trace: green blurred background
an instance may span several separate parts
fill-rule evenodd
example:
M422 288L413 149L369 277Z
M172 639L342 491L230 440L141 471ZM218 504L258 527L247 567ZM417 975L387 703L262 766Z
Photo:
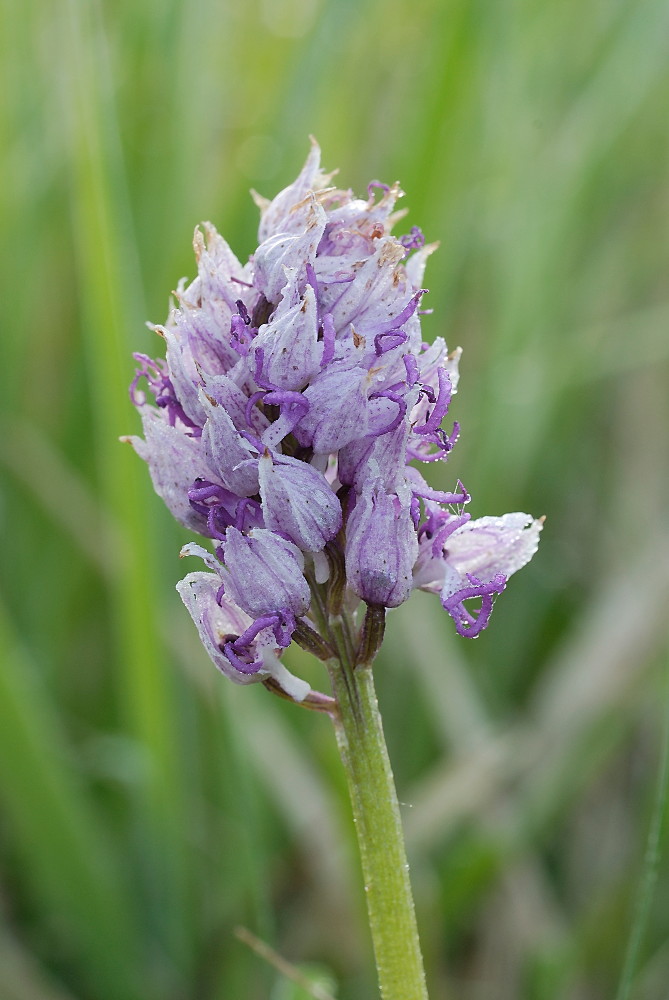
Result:
M461 390L452 408L464 434L440 482L465 480L475 516L521 509L548 516L540 553L500 598L488 631L475 642L459 639L436 599L420 594L390 617L388 644L377 662L378 689L403 809L432 998L460 1000L602 1000L615 996L629 935L643 929L635 904L657 784L667 709L666 614L669 598L666 431L669 424L668 160L669 10L665 0L337 0L118 0L2 1L0 93L2 261L0 723L0 1000L304 1000L305 996L233 936L242 924L346 1000L375 996L373 964L345 787L328 721L275 699L261 687L240 689L217 678L173 589L184 569L177 556L184 538L152 491L145 467L117 437L139 427L127 395L134 350L156 350L143 321L165 319L170 289L195 270L190 243L195 222L211 218L243 259L254 249L257 214L247 189L272 196L298 173L313 132L342 184L364 192L370 178L402 182L412 223L442 245L428 266L425 333L464 347ZM664 849L631 997L664 1000L669 992L669 862ZM298 654L292 662L319 686L322 674Z

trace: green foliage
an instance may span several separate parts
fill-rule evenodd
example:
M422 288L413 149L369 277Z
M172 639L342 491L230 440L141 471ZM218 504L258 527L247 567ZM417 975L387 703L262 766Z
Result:
M179 533L151 490L145 467L117 437L138 428L126 394L134 351L158 351L143 321L165 319L168 291L194 269L189 240L195 222L210 218L242 257L253 248L256 212L246 189L271 195L295 175L313 132L344 183L363 192L370 177L403 182L412 223L442 245L428 267L425 333L464 346L461 390L451 413L463 424L462 440L435 482L450 488L459 474L473 495L474 515L520 509L548 516L540 553L503 594L487 632L474 643L458 640L437 602L421 595L390 617L388 642L375 670L406 826L432 996L477 1000L601 1000L615 995L639 905L634 907L654 799L666 698L666 608L669 595L666 429L669 424L667 301L667 5L661 0L580 4L573 0L385 0L256 0L3 2L0 34L3 258L2 273L0 645L0 955L2 1000L261 1000L303 996L233 936L243 923L293 963L319 962L327 988L343 1000L372 997L374 980L345 787L328 722L274 700L264 689L237 689L215 677L177 597ZM669 973L666 942L669 881L664 853L653 906L645 904L629 1000L664 1000ZM655 825L660 852L668 835Z

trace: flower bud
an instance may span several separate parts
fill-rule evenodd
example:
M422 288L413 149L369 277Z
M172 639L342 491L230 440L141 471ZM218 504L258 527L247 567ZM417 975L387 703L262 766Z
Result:
M390 607L398 606L406 600L412 590L412 569L418 553L418 544L410 510L410 498L402 499L396 494L387 494L377 479L374 485L366 487L358 498L346 524L346 568L349 584L358 595L369 604Z
M328 541L335 537L341 527L342 515L340 503L324 475L311 465L286 456L271 456L268 451L259 461L259 480L265 526L286 535L303 551L316 552L322 550Z
M263 528L253 529L246 535L234 527L228 527L225 534L224 555L224 566L221 571L226 593L233 602L254 618L273 612L287 610L298 616L305 615L310 603L310 591L302 571L302 554L295 545L272 531Z

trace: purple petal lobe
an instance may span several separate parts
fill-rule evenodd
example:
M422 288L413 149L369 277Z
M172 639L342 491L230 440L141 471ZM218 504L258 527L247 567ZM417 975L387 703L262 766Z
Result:
M451 616L455 623L457 632L464 637L474 638L488 625L493 606L494 595L499 594L506 588L506 577L502 574L498 574L486 583L470 575L467 585L450 594L450 583L447 584L441 598L443 607ZM472 612L465 608L464 601L480 598L481 602L478 610Z

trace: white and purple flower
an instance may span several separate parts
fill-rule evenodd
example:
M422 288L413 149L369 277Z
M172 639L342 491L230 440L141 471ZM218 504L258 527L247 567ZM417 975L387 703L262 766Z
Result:
M190 544L183 554L202 556L211 572L190 573L177 587L213 661L223 673L240 683L271 681L296 701L306 697L308 686L290 675L278 658L293 639L325 656L329 648L317 625L329 600L351 609L360 598L375 609L401 605L415 587L436 592L462 636L475 636L487 625L495 596L536 551L542 522L520 513L471 520L463 510L470 497L460 483L452 494L430 488L414 463L446 461L460 430L441 428L458 382L459 348L449 354L442 338L424 345L420 329L423 271L432 250L416 226L405 237L392 235L400 189L373 182L364 201L330 185L331 176L320 170L320 151L315 141L299 178L272 201L261 200L260 246L243 267L210 223L194 234L199 276L177 291L178 302L164 327L154 327L167 343L166 361L136 355L139 366L130 394L142 417L145 438L128 438L149 467L155 488L179 522L213 541L214 552ZM138 388L145 378L148 394Z

